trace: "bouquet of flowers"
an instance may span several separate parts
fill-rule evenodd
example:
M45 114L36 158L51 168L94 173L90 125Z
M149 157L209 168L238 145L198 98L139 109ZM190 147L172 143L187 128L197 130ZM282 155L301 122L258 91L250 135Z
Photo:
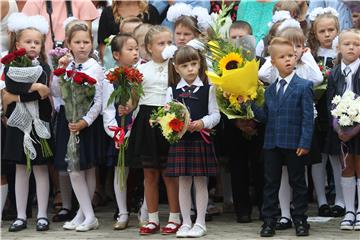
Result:
M49 56L50 55L53 67L55 70L58 66L58 62L60 58L64 56L68 53L69 53L69 49L65 48L56 47L55 49L51 49L49 52Z
M67 120L74 123L82 119L82 118L89 110L93 102L93 99L95 95L95 85L97 81L93 78L84 73L73 70L67 70L63 68L59 68L54 71L54 75L61 78L60 87L61 94L63 99L65 103L65 115ZM75 171L79 170L79 160L80 158L78 133L71 133L68 141L67 148L66 160L68 163L68 171Z
M320 62L318 65L321 72L322 72L323 78L323 82L319 85L314 88L315 101L317 102L323 95L325 92L327 88L327 86L328 78L331 72L331 68L327 67L323 62Z
M157 111L156 110L151 114L150 119L150 125L153 127L159 125L161 129L163 135L168 141L171 144L178 142L185 133L190 122L190 115L188 110L185 105L181 103L176 101L172 101L167 104L163 107L159 107Z
M336 132L343 135L345 139L350 140L354 136L358 134L360 130L360 97L355 95L352 91L347 91L341 96L338 95L334 97L332 101L333 107L331 114L334 118L333 125Z
M125 106L130 99L137 100L143 93L142 80L143 82L143 75L136 69L132 67L118 67L113 69L112 69L107 73L106 77L114 86L114 92L110 96L108 101L108 105L116 103ZM124 178L125 156L125 151L126 143L123 141L119 142L120 148L117 164L121 172L118 176L120 176L120 186L124 186L125 182ZM124 132L125 124L125 120L126 116L121 116L121 128ZM122 137L118 139L124 139Z
M216 87L216 92L217 102L221 111L230 119L240 118L241 119L251 119L255 116L251 108L251 102L255 102L259 106L263 105L264 101L264 94L265 90L263 85L258 78L258 63L255 58L255 40L250 36L246 36L232 44L221 37L220 29L226 17L226 13L222 12L213 24L213 30L214 32L212 40L207 43L207 57L212 63L212 68L214 72L208 72L206 73L209 78L211 83Z
M50 139L51 136L50 131L49 124L41 120L39 116L39 109L38 100L27 102L17 102L15 108L7 122L8 126L15 127L21 130L24 134L23 146L27 162L27 169L30 170L31 165L31 161L37 157L37 153L33 143L37 143L31 136L33 125L37 135L40 139L39 143L40 143L43 156L47 158L52 156L52 151L46 139ZM27 93L31 87L32 84L38 81L43 71L37 60L31 60L26 54L26 49L21 48L3 57L1 61L4 65L8 66L8 70L6 74L5 82L7 90L11 93L17 95Z

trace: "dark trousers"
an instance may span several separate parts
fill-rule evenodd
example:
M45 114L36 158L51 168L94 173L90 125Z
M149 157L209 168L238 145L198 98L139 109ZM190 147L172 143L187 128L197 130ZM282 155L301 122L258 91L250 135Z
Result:
M275 148L273 149L264 149L264 169L265 183L263 195L263 207L262 212L264 221L268 221L275 222L278 211L278 195L280 186L283 164L287 166L289 177L289 183L293 190L293 200L294 210L292 216L294 223L301 221L306 221L306 214L308 201L307 194L307 187L305 179L305 162L303 157L298 157L296 154L296 150L290 149Z
M237 128L234 127L228 130L228 136L230 136L232 140L229 146L229 166L231 177L233 200L235 212L237 216L251 215L253 205L258 206L261 211L262 200L263 178L263 166L261 153L263 142L263 127L258 127L258 135L247 137ZM249 189L251 185L255 188L253 199L251 197Z

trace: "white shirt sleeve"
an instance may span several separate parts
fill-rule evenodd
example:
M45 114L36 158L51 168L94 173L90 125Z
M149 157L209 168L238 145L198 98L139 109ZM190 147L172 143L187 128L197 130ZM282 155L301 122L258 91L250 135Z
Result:
M259 56L264 57L263 54L265 46L264 45L264 41L261 39L256 46L256 56Z
M97 82L95 85L95 90L96 88L94 99L94 103L90 109L87 113L83 118L87 123L89 127L95 120L101 112L102 108L102 104L103 86L104 74L102 69L99 64L94 71L95 72L94 77L96 78Z
M172 87L168 87L166 94L165 101L165 103L168 103L172 101L173 100L173 96Z
M278 74L278 72L276 68L272 65L271 61L271 57L266 57L266 61L265 62L259 70L258 75L258 76L261 81L266 82L270 84L276 81Z
M302 55L302 56L301 60L304 66L304 70L306 75L306 77L302 77L313 82L314 86L314 87L322 83L323 79L323 76L320 70L320 69L311 53L308 51Z
M115 107L114 104L112 104L108 105L108 101L110 97L110 96L114 90L113 85L106 80L104 80L103 83L103 88L102 107L103 111L102 112L104 129L109 136L112 137L114 136L114 132L109 130L110 125L111 126L118 126L117 122L115 118L117 112Z
M202 120L204 124L204 128L211 129L215 127L220 121L220 114L218 105L216 101L216 97L215 88L212 86L210 86L209 92L208 111L209 114L205 116L200 120Z

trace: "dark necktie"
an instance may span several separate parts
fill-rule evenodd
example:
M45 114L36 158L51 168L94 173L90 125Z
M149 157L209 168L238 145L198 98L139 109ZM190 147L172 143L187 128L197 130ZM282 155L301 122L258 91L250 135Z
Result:
M82 64L77 64L74 62L73 61L72 65L71 65L73 70L76 70L81 71L83 67L82 68Z
M344 74L345 78L343 89L343 93L346 91L347 87L347 78L351 72L351 68L348 66L346 66L343 71L343 76Z
M279 81L280 86L277 93L278 98L278 102L280 102L284 94L284 88L287 83L286 80L282 79Z
M184 92L179 95L179 97L184 98L199 99L193 94L194 90L198 87L194 85L190 85L192 86L187 86L183 87Z

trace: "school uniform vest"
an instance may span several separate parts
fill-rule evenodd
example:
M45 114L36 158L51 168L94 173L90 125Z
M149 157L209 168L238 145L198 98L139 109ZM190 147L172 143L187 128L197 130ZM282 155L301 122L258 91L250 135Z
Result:
M193 121L198 120L209 114L208 113L209 91L210 87L207 83L206 85L199 87L198 91L192 92L191 90L183 91L182 88L176 89L176 87L172 87L173 95L173 99L174 99L186 105L190 113L190 117ZM201 135L197 132L189 133L191 132L187 132L183 137L184 140L194 140L201 139Z

